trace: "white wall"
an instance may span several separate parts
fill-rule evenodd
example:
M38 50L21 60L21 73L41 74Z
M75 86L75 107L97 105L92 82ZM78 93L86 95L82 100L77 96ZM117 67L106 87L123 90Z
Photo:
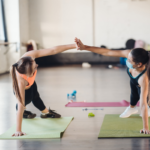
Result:
M29 12L28 5L29 7L28 0L19 0L19 16L20 30L20 40L21 42L26 43L29 39Z
M132 38L136 39L136 40L140 39L145 41L145 42L150 44L150 0L142 0L144 1L138 0L95 0L95 42L97 46L103 44L104 44L111 48L115 48L124 46L127 39Z
M8 46L7 47L3 46L0 47L0 62L1 60L0 67L0 73L5 73L3 72L9 71L10 66L16 62L20 57L20 56L26 52L26 48L22 46L22 43L26 43L29 39L29 21L28 17L29 17L28 11L29 13L28 6L28 0L6 0L4 1L6 24L8 38L8 42L17 42L17 49L16 48L16 44L11 44ZM8 49L8 53L5 54L5 53ZM17 53L16 49L17 50L19 51Z
M86 44L99 46L103 44L111 48L116 48L123 47L127 39L131 38L144 40L146 43L150 43L150 22L149 18L150 14L150 0L28 0L29 18L29 35L30 39L34 39L38 42L44 47L49 47L60 44L64 44L71 43L76 35L78 37ZM93 19L95 20L94 23L95 25L93 30ZM92 4L94 1L94 11L93 9ZM93 43L93 33L94 31L94 41ZM94 19L93 16L93 10L94 12Z
M6 25L8 38L8 42L17 42L17 49L20 50L20 32L19 27L20 29L19 22L19 0L6 0L4 1L5 11ZM9 70L10 66L11 65L16 62L19 58L20 56L20 52L16 52L16 44L12 44L9 46L4 48L9 49L8 53L6 54L7 60L7 71Z
M19 0L19 16L20 32L20 56L21 56L25 53L27 49L26 49L25 45L29 39L29 8L28 10L29 6L28 0Z
M123 47L127 39L131 38L144 40L146 43L150 44L150 0L5 0L5 10L7 29L8 38L9 42L26 43L29 39L33 39L37 42L42 46L46 48L51 47L56 45L72 43L75 37L79 37L85 44L89 45L93 45L94 42L96 46L105 45L111 48L116 48ZM25 47L21 47L19 53L16 53L16 46L12 46L7 56L8 62L8 70L10 65L17 61L22 54L26 51ZM93 24L95 25L93 29ZM93 1L94 3L94 8L93 5ZM95 40L93 43L93 39Z
M92 45L93 34L92 25L92 1L90 0L30 0L29 3L29 33L30 39L33 39L40 43L40 45L41 45L46 48L51 47L57 45L64 44L73 43L76 36L81 38L84 42L90 44L88 45Z

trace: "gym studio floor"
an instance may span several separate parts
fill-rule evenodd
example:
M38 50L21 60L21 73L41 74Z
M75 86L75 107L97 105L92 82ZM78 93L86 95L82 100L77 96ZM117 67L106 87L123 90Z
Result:
M73 116L74 119L69 126L61 139L18 140L0 140L0 150L47 150L52 149L71 150L89 150L93 149L96 150L100 149L105 150L126 150L124 149L133 150L150 150L150 142L149 138L138 138L116 139L98 139L98 136L103 120L105 114L119 114L123 112L125 108L123 107L105 107L104 110L83 111L82 108L64 107L67 102L67 93L71 93L73 90L77 90L77 101L98 102L106 101L106 102L126 100L129 101L130 95L129 77L128 76L125 69L107 69L106 66L98 65L92 66L92 68L84 69L79 65L68 65L61 67L53 67L39 68L36 79L37 84L40 95L47 107L55 110L63 116ZM16 100L13 94L11 84L11 78L9 74L0 75L0 115L1 124L0 122L0 135L16 123L16 113L15 108ZM34 112L39 116L40 112L31 104L27 105L27 110ZM93 112L96 116L92 118L88 118L88 112Z

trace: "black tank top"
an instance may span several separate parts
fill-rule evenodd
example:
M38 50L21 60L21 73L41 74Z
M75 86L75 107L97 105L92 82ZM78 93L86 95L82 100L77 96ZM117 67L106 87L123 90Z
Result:
M131 82L137 86L139 85L138 80L146 71L147 69L146 67L138 76L134 77L133 77L129 71L129 68L127 68L127 72L130 78Z

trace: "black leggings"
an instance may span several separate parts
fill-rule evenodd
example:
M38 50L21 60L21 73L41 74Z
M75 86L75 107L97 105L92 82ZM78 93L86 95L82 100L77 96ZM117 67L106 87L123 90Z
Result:
M46 108L43 102L40 97L39 92L38 94L36 82L34 82L34 83L29 89L25 90L25 106L28 105L32 100L33 105L38 109L41 111L42 111ZM18 108L18 104L16 104L16 111Z
M130 98L130 105L135 106L140 99L141 88L137 85L133 84L130 80L131 93ZM147 98L147 103L148 101L148 96Z

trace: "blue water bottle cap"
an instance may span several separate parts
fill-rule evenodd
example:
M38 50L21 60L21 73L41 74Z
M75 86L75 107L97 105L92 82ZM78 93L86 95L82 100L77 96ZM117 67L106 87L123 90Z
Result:
M72 92L75 94L78 92L75 90Z

